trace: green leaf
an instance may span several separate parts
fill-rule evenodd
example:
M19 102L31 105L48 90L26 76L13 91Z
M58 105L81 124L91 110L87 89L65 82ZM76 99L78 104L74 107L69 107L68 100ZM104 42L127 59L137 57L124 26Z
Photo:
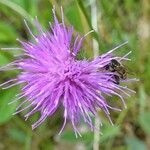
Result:
M5 54L0 52L0 67L10 62L8 56L7 58Z
M150 112L145 112L141 113L138 120L139 120L139 124L140 124L142 128L145 132L150 134Z
M81 32L83 32L83 27L82 26L80 14L76 3L74 2L75 3L71 2L74 3L68 7L65 11L66 11L66 15L69 21L75 28L76 29Z
M2 42L9 43L9 44L14 42L18 36L17 32L16 31L13 27L13 26L5 22L1 21L0 22L0 41Z
M7 104L14 99L16 94L18 90L18 88L16 87L14 88L9 89L6 91L7 90L0 91L0 117L1 115L0 120L0 124L1 124L5 123L11 119L11 117L13 117L12 113L15 112L15 109L17 105L17 103L14 103L10 105Z
M62 132L61 139L62 140L70 142L83 142L89 144L87 143L91 144L90 143L93 139L93 132L80 133L82 134L82 137L80 137L76 138L74 132L72 131L67 131L63 133Z
M147 150L146 146L144 142L134 137L128 137L126 138L126 142L128 149L129 150Z
M40 1L36 0L31 0L33 1L29 0L24 0L24 3L26 11L30 13L31 16L35 17L38 13L39 12L38 3Z
M29 0L11 0L11 2L13 2L17 4L23 8L25 10L32 16L36 16L37 14L36 15L38 8L37 9L38 4L38 1L36 0L31 0L33 1Z
M2 67L6 65L11 62L12 62L12 58L10 57L12 57L10 51L9 53L7 52L0 51L0 67ZM5 71L1 73L0 81L2 82L4 80L8 78L12 78L18 74L20 72L18 70L14 70L12 71L8 71L10 72Z
M32 24L33 24L32 17L28 12L19 5L14 2L7 0L0 0L0 4L4 4L2 5L6 6L16 12L21 16Z
M22 131L16 128L10 128L12 129L8 129L8 133L9 135L12 139L22 143L25 143L26 138L26 134Z
M22 0L20 1L20 0L11 0L11 2L15 3L21 6L21 7L25 8L24 3L25 0ZM10 1L10 0L9 0ZM28 0L27 0L28 1Z
M119 126L116 126L108 125L107 124L103 126L105 127L101 129L101 131L103 135L101 135L100 140L101 143L108 140L109 139L114 137L120 133L120 129Z
M141 85L140 84L139 91L139 101L140 109L140 113L144 113L144 110L146 106L146 94L143 86Z

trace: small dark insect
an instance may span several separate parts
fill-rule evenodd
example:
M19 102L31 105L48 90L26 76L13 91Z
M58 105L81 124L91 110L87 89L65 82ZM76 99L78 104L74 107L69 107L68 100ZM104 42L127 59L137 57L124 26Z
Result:
M115 81L116 84L119 84L120 79L126 79L127 77L127 73L126 68L117 61L118 60L112 59L110 63L109 64L105 66L105 69L110 71L111 72L117 72L118 75L114 75L113 77Z
M117 75L113 75L113 77L114 81L112 81L116 84L119 84L120 82L120 77Z

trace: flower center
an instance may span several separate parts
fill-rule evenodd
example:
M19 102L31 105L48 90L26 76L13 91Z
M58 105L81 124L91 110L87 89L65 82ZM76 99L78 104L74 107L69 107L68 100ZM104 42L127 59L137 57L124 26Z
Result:
M79 75L80 77L81 72L81 68L80 67L76 62L68 61L62 66L61 71L61 77L64 79L72 79L70 80L77 78Z

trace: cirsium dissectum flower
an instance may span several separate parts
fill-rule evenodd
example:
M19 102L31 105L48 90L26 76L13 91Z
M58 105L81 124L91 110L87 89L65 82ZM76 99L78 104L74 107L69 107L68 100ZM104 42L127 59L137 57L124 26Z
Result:
M119 97L126 108L123 96L125 95L129 96L130 92L135 92L130 89L119 84L115 84L113 76L116 72L111 72L104 69L106 65L110 63L112 59L116 59L120 63L124 60L128 60L127 56L130 52L122 57L114 56L112 52L127 43L125 43L96 58L92 60L76 60L77 55L80 50L83 41L85 37L79 38L78 34L73 40L73 27L68 27L64 24L63 13L62 14L62 21L60 24L58 21L55 14L55 10L53 10L54 18L54 24L50 26L50 31L44 31L36 18L35 25L40 33L37 36L33 35L26 22L25 23L29 31L35 42L25 42L18 40L21 44L24 52L23 57L1 68L3 70L21 69L21 73L14 79L12 79L0 85L5 89L19 84L23 84L22 91L20 95L16 100L25 99L17 108L17 112L15 114L27 109L30 108L30 110L25 116L26 120L30 116L39 111L41 116L40 116L39 120L32 125L33 129L37 127L47 118L53 115L61 104L64 108L64 122L60 131L60 134L65 126L68 118L71 122L76 135L80 134L77 128L77 124L81 118L93 129L92 116L97 115L97 108L99 108L106 113L107 117L111 120L109 116L109 109L120 111L120 109L112 107L108 104L108 100L104 97L114 95ZM26 102L28 105L22 109L20 109ZM127 82L130 80L122 80L122 82ZM12 68L15 66L17 68Z

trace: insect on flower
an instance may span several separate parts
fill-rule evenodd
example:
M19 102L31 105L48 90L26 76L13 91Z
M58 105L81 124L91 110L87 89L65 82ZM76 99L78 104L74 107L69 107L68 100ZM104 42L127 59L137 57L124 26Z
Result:
M78 60L77 55L80 50L85 37L93 31L91 31L80 39L78 35L73 39L73 34L74 30L73 27L67 27L64 22L63 12L61 8L62 20L60 23L55 14L55 9L53 9L54 23L50 27L50 31L44 31L36 17L35 22L35 26L40 34L34 35L25 21L25 23L33 40L26 42L18 40L22 47L23 54L13 62L1 68L1 70L11 70L20 69L20 74L15 79L11 79L0 85L4 89L6 89L14 86L20 84L22 85L21 92L13 102L22 101L17 108L16 114L25 110L29 111L25 115L26 119L37 112L40 112L40 118L32 125L32 129L35 129L56 112L59 107L63 106L64 110L63 116L64 118L64 122L60 131L59 134L62 132L67 122L67 120L71 122L76 136L81 135L77 127L77 126L82 118L86 124L87 123L92 131L94 128L92 118L97 115L97 108L100 108L106 115L112 124L109 110L121 111L121 109L110 106L109 101L112 100L104 97L108 96L112 97L114 95L120 99L124 107L126 106L124 98L135 92L127 87L115 83L114 75L117 75L116 71L119 75L119 83L135 81L137 79L128 79L120 78L119 70L115 69L115 72L105 69L106 65L111 64L115 60L119 63L130 59L127 58L130 52L122 57L114 56L113 52L117 49L126 44L126 42L103 54L92 60ZM5 51L8 48L4 48Z
M114 77L116 85L117 84L119 84L120 79L126 79L127 77L127 71L125 67L119 63L116 59L112 59L110 63L109 64L105 66L105 69L110 71L113 72L117 72L118 75L114 75L113 77Z

